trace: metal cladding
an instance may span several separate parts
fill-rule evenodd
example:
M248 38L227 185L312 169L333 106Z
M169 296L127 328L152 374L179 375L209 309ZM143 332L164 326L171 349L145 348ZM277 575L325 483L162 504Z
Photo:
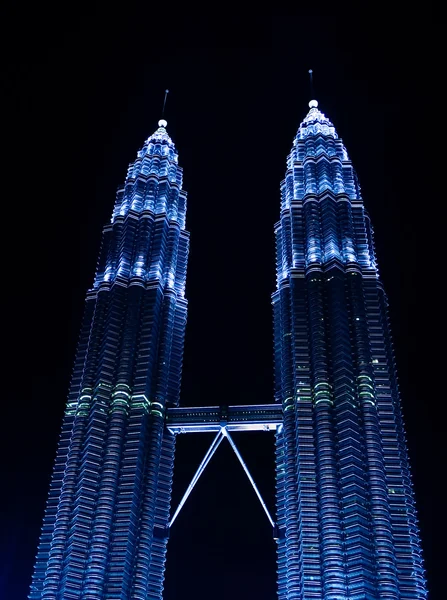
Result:
M175 438L164 426L165 410L178 405L187 307L184 297L189 235L185 230L186 194L182 189L182 172L175 147L166 130L166 122L160 121L158 130L146 141L128 172L124 186L119 189L111 223L104 228L102 245L94 285L87 295L85 313L51 485L29 598L35 600L162 598L162 593L171 493Z
M330 121L318 110L316 101L311 101L309 112L300 126L288 158L286 176L281 185L281 217L275 228L277 253L277 287L272 296L274 312L275 398L283 406L284 422L276 434L277 472L278 594L279 600L334 600L421 599L427 596L416 513L409 467L387 308L387 299L378 275L371 224L364 207L357 178L343 144Z
M387 299L378 275L371 224L363 204L358 181L344 146L331 122L319 111L315 99L294 140L281 190L281 217L275 228L277 285L272 297L274 314L275 405L178 407L187 307L184 293L190 235L185 230L186 199L177 153L163 119L138 154L117 197L111 222L105 227L95 280L87 295L85 312L30 592L29 600L162 600L167 541L172 524L220 443L227 438L268 516L278 548L278 600L424 600L427 593L387 309ZM267 508L230 431L276 431L276 523ZM176 434L216 432L215 438L172 517L170 508Z

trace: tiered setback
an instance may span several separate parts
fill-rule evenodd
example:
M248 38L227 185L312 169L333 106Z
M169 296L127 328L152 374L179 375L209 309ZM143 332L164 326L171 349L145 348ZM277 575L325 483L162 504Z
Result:
M278 583L280 600L334 600L421 599L427 596L414 501L410 476L387 310L387 299L378 276L370 220L364 209L357 178L345 149L332 124L318 109L316 101L300 126L288 159L286 177L281 186L281 218L275 229L277 246L277 288L273 295L275 355L275 398L284 408L284 427L277 431L277 467Z
M111 224L104 228L103 241L94 286L87 294L86 309L50 491L29 599L33 600L104 599L161 599L162 593L171 494L175 438L164 426L166 408L178 406L187 306L184 296L189 235L185 230L186 195L182 189L182 171L177 162L177 152L163 125L144 144L134 164L130 166L124 187L119 190Z
M423 600L427 596L385 296L377 271L371 224L364 208L357 179L345 149L332 124L311 101L311 109L297 132L282 187L281 218L275 229L277 245L277 288L272 297L274 310L275 398L278 405L193 408L178 408L187 305L184 296L189 237L185 229L186 195L182 190L182 172L164 121L145 143L118 194L111 223L105 229L95 282L89 293L37 557L29 600L162 600L176 433L182 432L276 430L277 498L278 600Z

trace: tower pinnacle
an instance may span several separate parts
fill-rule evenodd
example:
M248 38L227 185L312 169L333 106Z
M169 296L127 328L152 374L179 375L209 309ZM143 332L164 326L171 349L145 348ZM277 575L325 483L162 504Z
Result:
M311 98L314 98L313 76L313 70L309 68L308 74L309 72L310 82L310 92ZM309 103L309 108L317 108L318 106L318 101L313 99L311 99Z
M163 104L162 113L162 120L164 120L164 113L166 104L167 96L169 92L168 88L167 90L166 88L165 92ZM159 124L160 126L160 123Z

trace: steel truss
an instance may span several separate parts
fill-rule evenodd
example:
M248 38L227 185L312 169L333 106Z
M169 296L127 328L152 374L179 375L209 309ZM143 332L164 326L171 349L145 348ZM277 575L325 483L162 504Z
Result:
M226 438L242 466L263 508L276 536L276 528L275 523L261 495L257 486L229 431L275 431L281 427L283 418L281 406L276 405L241 405L243 406L175 408L167 410L166 427L171 434L186 433L218 432L210 446L192 479L169 523L168 528L170 529L206 467L222 441Z

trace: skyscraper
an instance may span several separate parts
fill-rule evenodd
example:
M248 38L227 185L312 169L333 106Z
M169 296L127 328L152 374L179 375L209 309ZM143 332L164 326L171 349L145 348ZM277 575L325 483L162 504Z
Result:
M185 229L186 200L177 153L163 121L141 149L117 195L111 222L105 227L94 285L87 295L86 308L32 583L29 600L162 600L166 546L170 528L191 491L219 445L226 438L237 455L273 527L278 553L278 600L423 600L427 596L385 295L377 269L371 224L364 207L357 178L341 139L314 99L294 141L281 191L281 217L276 226L277 289L272 296L274 317L275 403L270 405L186 408L178 407L187 304L184 296L189 237ZM229 432L254 430L276 431L276 519L272 518ZM175 513L170 506L176 434L218 432Z
M160 120L158 129L146 142L128 171L124 186L118 190L111 223L105 226L94 285L87 295L85 313L49 495L29 599L108 598L143 598L160 597L166 549L166 527L169 519L174 447L174 436L163 427L166 407L178 405L187 304L184 296L189 237L185 229L186 194L182 189L182 172L175 147L166 130L166 121Z
M426 597L424 574L387 309L387 299L378 274L371 223L363 204L358 180L345 148L332 123L318 109L318 103L314 100L309 103L310 110L298 129L287 163L286 176L281 185L281 217L276 229L277 288L273 295L275 347L275 400L283 405L283 428L277 435L278 598L340 600L417 599Z

